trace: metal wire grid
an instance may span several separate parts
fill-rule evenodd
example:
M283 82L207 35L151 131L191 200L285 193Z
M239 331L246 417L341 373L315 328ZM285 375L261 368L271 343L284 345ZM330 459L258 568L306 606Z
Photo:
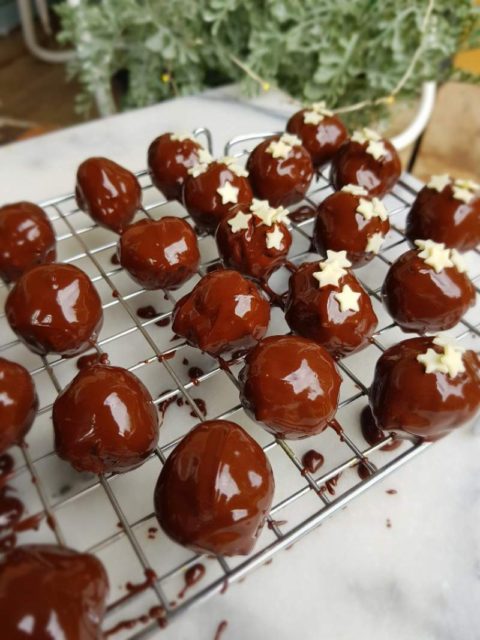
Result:
M179 560L166 570L155 569L157 577L149 586L155 603L162 605L166 620L171 620L193 604L205 600L269 559L276 552L291 545L357 496L429 446L414 439L406 439L402 449L388 454L377 452L392 440L390 435L374 446L366 446L354 434L359 425L347 424L341 435L334 435L336 451L341 447L344 455L326 471L312 475L303 468L297 445L273 439L256 425L249 423L238 401L215 415L208 415L209 419L232 419L241 422L260 442L269 458L281 456L283 465L289 465L301 483L283 488L268 517L268 524L251 556L239 559L201 558L203 564L216 567L180 602L172 602L172 588L167 586L172 579L177 586L186 569L198 561L198 556L181 548ZM57 233L58 246L75 239L80 250L64 256L64 261L72 263L87 261L93 269L91 280L99 287L106 285L107 299L102 298L104 311L124 309L131 325L99 340L97 347L99 354L117 344L123 349L133 337L141 336L149 352L148 356L129 365L114 360L112 364L124 366L138 375L152 367L159 367L175 388L164 392L154 400L158 404L183 399L196 421L206 419L203 408L192 395L193 391L223 376L237 389L237 376L241 362L219 363L208 357L208 370L193 380L186 380L175 365L175 359L191 349L179 340L163 348L149 330L157 323L165 323L171 314L171 308L147 320L141 320L131 304L145 293L141 288L122 294L115 279L121 269L106 263L105 257L117 245L114 237L99 243L94 237L99 228L78 211L72 194L42 203L54 223L63 223L64 231ZM65 535L59 515L63 509L77 505L80 500L90 500L93 492L101 487L121 526L107 535L100 534L85 550L101 555L122 540L127 540L142 572L153 572L152 549L148 554L142 527L155 519L152 510L132 520L111 484L121 476L88 477L84 483L53 500L39 466L56 457L52 448L35 455L34 448L25 445L22 449L23 461L17 465L14 477L26 473L32 477L40 505L39 515L45 514L58 544L70 544L71 535ZM389 210L394 237L388 242L374 262L390 265L389 254L403 251L406 242L401 222L416 192L411 181L406 175L390 196ZM338 363L348 390L340 402L339 411L364 404L368 385L347 357ZM163 206L174 206L159 198L145 170L137 174L142 184L145 205L140 214L154 219L162 216ZM109 604L106 627L124 616L128 606L137 601L137 613L145 608L145 592L134 593L127 599L121 591ZM312 219L292 224L293 239L304 240L303 247L290 258L294 264L313 258L310 249ZM29 369L34 376L46 374L57 394L63 386L58 373L65 360L59 357L48 357ZM159 445L152 457L157 475L168 454L190 428L187 419L181 432ZM236 137L226 147L226 155L241 146L234 155L241 158L247 151L244 146L270 135L266 133ZM322 173L305 201L315 205L331 191L327 175ZM372 475L362 481L355 473L350 473L348 486L336 493L333 487L341 474L355 468L361 461ZM307 508L290 528L276 518L311 495ZM395 323L388 322L378 330L372 343L377 355L386 348L381 338L395 328ZM158 621L152 621L135 633L123 632L117 637L145 638L158 630ZM464 318L458 338L480 337L479 325ZM363 270L357 275L374 300L380 301L380 286L374 286L362 277ZM210 253L198 269L200 278L219 259ZM21 347L18 340L12 339L0 345L0 352L8 358L10 350ZM480 278L480 261L478 251L473 257L479 272L473 279L478 293ZM39 416L49 417L53 403L48 402L39 410ZM194 134L205 136L211 152L211 135L206 129L197 129ZM164 292L166 302L173 308L177 296ZM212 239L199 237L200 248ZM320 448L327 436L320 434ZM153 490L152 485L145 488L149 496ZM183 210L177 214L188 219ZM106 564L109 572L115 568ZM280 479L276 473L277 489Z

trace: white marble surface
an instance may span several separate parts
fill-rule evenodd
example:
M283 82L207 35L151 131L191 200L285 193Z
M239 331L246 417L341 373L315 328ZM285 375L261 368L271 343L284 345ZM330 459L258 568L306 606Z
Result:
M480 430L470 426L437 444L371 490L288 551L276 555L272 564L249 575L243 583L232 585L227 592L194 609L157 636L166 640L212 640L219 621L229 621L222 640L242 640L302 638L306 640L407 640L478 640L480 633ZM147 145L161 131L209 126L215 133L215 152L221 152L224 141L237 134L281 128L286 114L293 108L273 95L245 104L218 92L210 95L179 100L0 148L0 202L24 199L39 201L71 190L77 164L89 155L106 155L134 170L144 168ZM399 491L394 496L385 493L390 487ZM386 527L387 518L391 519L391 529Z

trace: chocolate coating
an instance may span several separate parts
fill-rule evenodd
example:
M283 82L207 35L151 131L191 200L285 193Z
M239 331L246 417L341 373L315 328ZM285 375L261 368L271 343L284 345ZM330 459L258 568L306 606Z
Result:
M266 430L280 438L291 439L305 438L323 431L336 412L341 381L334 362L326 350L311 340L302 337L286 336L271 336L263 340L248 354L239 378L241 386L240 399L245 410L253 419L262 423Z
M303 145L310 155L315 168L320 168L331 160L335 153L348 136L347 130L340 118L334 115L330 116L324 116L323 120L317 125L304 123L304 113L309 109L303 109L292 115L287 124L287 131L298 136L302 141Z
M386 350L377 362L373 382L369 392L370 405L378 427L385 431L403 431L430 440L434 440L446 434L472 418L480 407L480 362L477 355L472 351L466 351L463 356L465 371L452 378L448 374L437 372L427 374L424 365L417 361L417 356L431 348L440 353L442 349L434 344L432 337L422 337L405 340Z
M200 260L197 238L191 226L183 219L170 216L166 216L158 220L142 220L128 227L119 240L118 249L120 263L129 273L131 277L145 289L176 289L188 280L197 270Z
M475 289L467 275L461 272L454 266L444 268L439 274L421 258L418 250L410 250L400 256L389 268L382 289L382 298L389 313L404 331L413 331L419 333L443 331L454 327L470 307L474 305L476 296Z
M92 157L83 162L78 166L75 193L78 207L90 215L98 224L120 234L130 224L141 205L141 187L135 175L124 167L109 159L101 157Z
M204 172L197 176L190 175L186 178L184 186L183 197L185 207L199 228L205 231L214 232L220 221L228 214L249 209L253 196L248 179L237 175L223 162L215 161L209 164ZM228 181L234 188L238 189L237 202L223 204L222 197L216 189L223 187Z
M85 273L73 265L56 263L35 267L23 275L10 292L7 298L5 308L7 319L12 329L31 351L38 354L58 353L64 356L72 356L87 350L95 340L103 324L103 315L100 298L93 284Z
M100 364L96 364L88 368L81 370L68 386L59 394L54 403L52 417L55 435L55 448L59 456L68 461L79 471L90 471L95 473L118 472L126 472L141 465L157 445L159 428L157 412L149 392L136 376L123 368Z
M170 455L162 469L154 493L155 512L161 527L173 540L198 552L228 556L248 554L252 549L262 529L273 499L274 481L270 464L261 447L237 423L221 420L201 422L181 441Z
M19 202L0 207L0 276L6 283L15 281L30 268L37 265L49 263L55 260L56 256L55 235L51 224L45 212L35 204L28 202Z
M38 407L38 399L32 378L28 371L22 366L6 359L0 357L0 455L11 445L20 444L31 427Z
M259 224L259 220L254 214L248 224L248 229L242 229L234 233L228 221L237 215L232 214L222 220L218 226L215 237L220 257L225 265L258 280L267 280L272 273L284 264L292 241L291 233L285 223L278 223L270 226ZM275 225L279 227L283 237L280 249L273 248L267 248L267 234L273 231Z
M246 168L249 172L249 178L255 197L268 200L272 206L288 206L299 202L304 196L310 185L313 175L313 167L310 155L302 145L294 145L287 158L275 158L266 149L272 141L279 140L280 136L276 135L266 139L254 148L249 157Z
M214 356L230 351L242 351L251 348L265 335L270 317L270 307L268 302L259 292L254 284L235 271L229 270L218 270L207 274L199 281L192 291L177 302L173 312L173 332L185 338L188 343Z
M51 640L55 639L82 640L92 640L103 637L100 627L106 608L106 601L109 588L107 575L102 564L95 556L52 545L24 545L11 550L0 564L0 618L2 622L2 637L9 640Z
M383 221L379 216L373 216L368 220L360 213L356 212L360 199L369 200L366 196L357 196L347 192L339 191L330 195L318 206L313 235L315 245L318 253L325 254L327 250L341 251L346 249L348 258L352 263L352 267L360 267L368 263L375 257L375 253L366 251L368 240L373 234L380 233L384 236L388 233L390 226L388 219Z
M336 190L340 190L344 186L348 184L354 184L362 186L373 196L381 197L387 194L395 185L401 175L401 163L397 151L389 140L381 139L387 151L385 156L377 160L366 151L368 143L361 144L350 139L342 145L332 159L331 180Z
M152 182L163 194L167 200L182 200L182 190L184 182L188 175L188 169L198 163L198 152L202 147L198 142L189 138L182 140L172 140L171 133L166 133L153 140L148 149L148 169Z
M339 286L327 285L320 288L318 281L313 277L313 273L319 270L318 262L303 263L290 277L285 316L289 327L298 334L311 339L324 347L336 358L358 351L365 347L376 328L378 322L369 297L350 269L339 281ZM347 310L342 312L338 302L334 297L347 284L352 290L361 294L358 301L359 311Z
M461 251L473 249L480 244L480 191L468 204L453 198L453 187L450 183L440 192L426 186L420 191L407 217L406 226L406 235L412 242L416 239L429 239L439 242L443 242L448 247L456 248Z

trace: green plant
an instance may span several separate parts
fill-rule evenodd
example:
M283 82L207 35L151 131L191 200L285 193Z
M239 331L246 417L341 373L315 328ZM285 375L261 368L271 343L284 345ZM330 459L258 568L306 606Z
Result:
M180 94L188 94L225 83L240 80L248 94L275 85L301 101L325 100L330 107L346 107L358 116L357 107L383 107L397 96L407 98L417 94L422 82L429 79L443 80L459 75L452 65L453 54L460 48L480 43L479 12L469 0L300 0L83 0L74 6L64 3L58 7L62 25L61 42L74 45L78 54L68 70L81 81L84 90L79 98L79 109L87 109L96 90L109 90L112 76L125 71L128 81L121 107L139 107Z

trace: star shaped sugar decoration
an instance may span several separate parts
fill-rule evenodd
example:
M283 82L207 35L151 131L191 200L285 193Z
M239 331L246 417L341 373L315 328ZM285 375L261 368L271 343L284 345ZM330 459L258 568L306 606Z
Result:
M312 104L310 108L304 111L303 118L305 124L310 124L317 125L327 116L333 116L333 112L325 107L325 102L317 102Z
M368 143L366 150L366 152L373 156L377 160L381 159L382 157L386 155L387 151L379 133L369 128L365 127L360 130L355 131L350 140L363 144Z
M275 223L273 230L266 234L266 245L268 250L274 248L281 251L283 244L283 234L279 226Z
M437 274L447 267L453 267L454 265L450 257L450 250L445 248L445 244L433 242L432 240L415 240L415 245L421 250L418 254L418 257L422 259L425 263L433 268Z
M380 232L376 232L367 238L367 242L365 250L367 252L371 252L375 254L378 254L382 245L384 240L384 236Z
M196 178L202 174L207 170L208 166L213 160L211 155L205 148L200 148L197 153L198 153L198 162L192 167L188 169L188 174Z
M346 192L357 196L368 196L368 192L363 186L352 184L346 184L348 185L344 185L341 189L342 192Z
M375 197L370 200L364 198L360 198L359 204L356 209L356 212L360 213L366 220L370 220L374 217L380 217L384 222L387 218L387 213L386 209L381 200Z
M250 211L267 226L270 226L275 223L282 223L287 224L289 220L288 217L289 213L288 210L280 206L276 208L270 206L269 202L266 200L260 200L254 198L250 207Z
M190 140L195 140L191 133L187 132L183 131L185 132L171 133L170 135L170 139L174 141L184 141L189 139Z
M454 198L467 204L475 197L475 193L480 189L480 185L471 180L459 179L455 179L453 187L453 198Z
M353 291L349 285L344 285L342 289L339 293L334 294L334 298L336 299L339 304L340 310L343 312L350 310L355 311L359 311L359 306L358 301L362 293Z
M433 348L428 348L426 352L417 356L417 361L424 365L426 374L439 372L449 375L449 377L454 378L460 373L464 372L465 368L463 360L463 356L464 350L455 343L444 336L438 336L434 338L433 343L443 349L443 352L439 353Z
M225 156L220 158L218 162L226 164L233 173L239 177L248 177L249 173L246 169L237 163L237 159L233 157L229 156Z
M440 175L432 175L427 185L428 188L436 190L438 192L442 192L445 187L451 183L450 175L446 174Z
M384 157L387 153L386 147L382 141L370 141L366 149L366 152L374 157L375 160L379 160Z
M297 145L301 145L301 140L296 136L288 133L284 133L278 140L274 140L270 142L266 149L266 152L271 154L275 158L287 158L291 151L293 146Z
M319 288L329 285L338 287L340 278L348 273L346 269L351 267L351 262L346 257L346 250L337 252L331 250L327 250L327 259L319 263L320 271L314 272L313 276L319 283Z
M464 259L459 252L455 249L451 249L450 252L450 258L452 262L456 268L460 273L462 273L466 272L467 266L466 268L466 263Z
M241 230L245 230L249 228L249 222L252 217L252 214L239 211L234 217L228 220L228 224L229 224L233 233L236 233Z
M223 186L217 188L217 193L221 196L222 200L222 204L229 204L227 203L237 204L238 200L239 188L234 186L230 181L226 181Z
M291 146L297 146L302 144L302 143L301 139L297 136L293 134L287 133L283 133L280 139L287 144Z

